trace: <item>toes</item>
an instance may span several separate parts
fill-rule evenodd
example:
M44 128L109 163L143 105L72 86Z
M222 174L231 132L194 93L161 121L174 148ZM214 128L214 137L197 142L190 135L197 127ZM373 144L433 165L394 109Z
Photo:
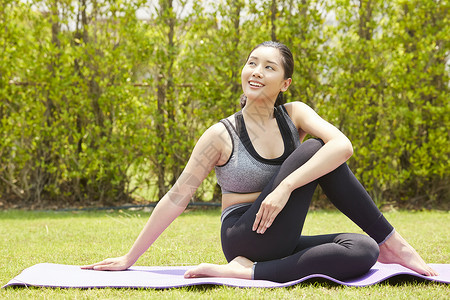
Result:
M439 274L433 269L429 267L429 275L427 276L439 276Z
M211 269L207 267L213 266L208 264L203 263L193 268L186 271L184 275L185 278L189 278L208 277L212 275L213 274L208 274L211 273Z
M189 270L185 272L184 277L185 278L195 278L199 277L199 273L198 275L197 270L193 269L194 270Z

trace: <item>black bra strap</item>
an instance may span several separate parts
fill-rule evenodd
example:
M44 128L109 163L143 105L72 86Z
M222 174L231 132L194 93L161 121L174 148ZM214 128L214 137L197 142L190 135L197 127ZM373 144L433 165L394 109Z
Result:
M284 144L284 152L282 156L274 159L267 159L262 157L257 153L252 144L246 128L245 122L243 117L242 110L236 113L235 116L236 132L239 138L246 149L250 155L259 161L266 164L277 165L281 164L289 155L295 148L295 146L291 132L287 123L281 112L276 108L274 112L277 122Z
M285 109L283 105L279 105L281 106L275 107L275 115L277 119L277 121L279 125L281 134L282 134L286 149L288 149L290 154L295 148L295 142L290 128L287 122L285 113L284 115L282 111L284 109Z

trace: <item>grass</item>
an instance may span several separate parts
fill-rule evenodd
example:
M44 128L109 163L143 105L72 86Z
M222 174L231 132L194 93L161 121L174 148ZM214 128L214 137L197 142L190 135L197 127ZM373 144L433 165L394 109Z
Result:
M0 217L0 286L5 284L24 269L38 263L45 262L78 265L86 264L126 253L150 215L141 211L95 212L44 212L2 211ZM271 289L245 289L216 286L202 286L163 290L127 289L84 289L16 288L0 289L0 299L88 299L92 298L109 299L134 298L201 299L319 299L333 298L344 299L379 298L394 299L450 299L450 290L448 285L418 282L401 282L399 283L384 283L368 287L360 288L343 287L329 283L304 283L289 288ZM137 265L194 265L201 262L226 263L221 251L219 232L220 228L219 209L188 211L181 215L142 257L138 260ZM448 231L450 220L450 213L439 211L409 212L396 211L385 214L398 231L420 252L426 261L436 263L450 263L450 238ZM304 234L316 234L336 232L361 232L359 228L339 212L331 211L313 211L308 216L304 230Z

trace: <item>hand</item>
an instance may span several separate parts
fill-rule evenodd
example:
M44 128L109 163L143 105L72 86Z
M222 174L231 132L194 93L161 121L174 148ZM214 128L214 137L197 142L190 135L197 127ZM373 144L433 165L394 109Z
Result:
M127 269L135 263L130 261L126 256L122 256L122 257L113 258L109 258L104 260L100 262L89 265L81 266L81 270L82 269L103 270L114 271L126 270Z
M258 233L263 234L272 224L276 217L285 206L289 198L290 194L289 190L280 185L262 201L261 205L256 217L252 230Z

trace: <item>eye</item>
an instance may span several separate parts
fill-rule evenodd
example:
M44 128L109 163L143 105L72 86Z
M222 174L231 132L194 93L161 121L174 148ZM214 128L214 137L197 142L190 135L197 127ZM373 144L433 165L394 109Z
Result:
M274 70L274 68L273 67L268 65L269 66L266 66L267 69Z
M250 61L249 60L248 65L253 65L251 66L256 65L256 63L252 61Z

